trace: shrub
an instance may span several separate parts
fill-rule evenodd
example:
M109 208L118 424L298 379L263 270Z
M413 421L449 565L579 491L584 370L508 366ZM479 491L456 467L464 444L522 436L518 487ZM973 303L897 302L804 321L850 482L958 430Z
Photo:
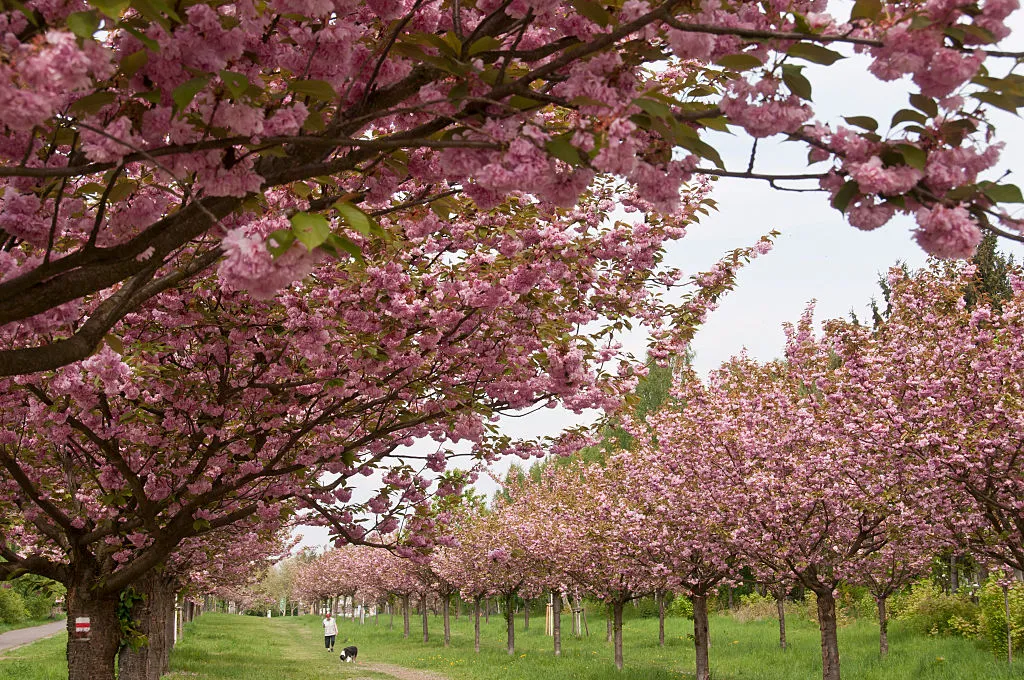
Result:
M24 601L20 594L10 587L9 584L0 584L0 622L7 624L16 624L28 619L28 612L26 609Z
M689 598L679 595L675 595L673 600L667 605L666 610L667 615L670 616L691 619L693 618L693 607L692 602Z
M908 593L896 599L896 618L906 623L909 628L919 633L930 635L962 635L978 624L979 618L979 608L965 594L950 594L943 591L930 581L926 580L914 584Z
M977 629L997 656L1005 657L1007 652L1007 623L1004 596L1002 588L995 580L990 580L983 587L979 594L979 602L980 614ZM1010 611L1010 618L1012 625L1012 638L1014 651L1024 648L1024 584L1016 583L1009 589Z

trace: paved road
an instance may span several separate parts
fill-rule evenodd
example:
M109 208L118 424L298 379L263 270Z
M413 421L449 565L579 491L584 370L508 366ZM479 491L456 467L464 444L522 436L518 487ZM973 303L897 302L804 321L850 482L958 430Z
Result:
M0 634L0 652L24 645L43 638L49 637L65 630L67 625L65 620L61 620L39 626L14 630Z

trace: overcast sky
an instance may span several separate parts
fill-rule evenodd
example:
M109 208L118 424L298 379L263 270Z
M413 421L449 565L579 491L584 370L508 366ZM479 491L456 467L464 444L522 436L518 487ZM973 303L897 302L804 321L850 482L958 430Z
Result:
M816 300L816 320L847 316L852 309L864 320L871 298L879 296L878 277L900 260L913 268L923 265L927 258L912 238L913 219L899 217L880 229L866 234L848 225L842 215L829 206L826 194L781 192L753 180L724 179L717 182L713 195L720 209L691 228L686 236L668 249L667 264L694 273L708 268L729 250L754 244L762 234L774 229L781 233L772 252L754 261L741 271L736 289L726 296L693 341L696 368L703 375L745 348L752 357L766 361L781 355L784 338L782 324L796 321L810 300ZM884 133L894 111L907 106L908 82L881 84L866 73L867 59L855 56L827 68L810 66L806 72L814 87L814 99L818 120L837 121L841 115L873 115ZM1024 129L1019 118L1008 115L997 115L998 137L1007 144L995 177L1010 169L1010 182L1022 184L1024 143ZM505 421L510 435L531 437L556 434L561 428L589 420L564 411L543 409L534 415ZM764 172L803 172L806 168L806 146L762 140L755 169ZM718 135L713 141L730 169L745 169L750 150L748 137ZM327 540L326 529L304 529L304 545L323 545ZM1006 241L1000 247L1022 259L1024 247ZM489 494L496 486L484 477L476 486ZM642 355L643 340L635 337L631 349ZM519 458L497 464L499 476ZM1024 21L1017 15L1016 29L1024 34ZM1018 49L1004 43L1003 49Z

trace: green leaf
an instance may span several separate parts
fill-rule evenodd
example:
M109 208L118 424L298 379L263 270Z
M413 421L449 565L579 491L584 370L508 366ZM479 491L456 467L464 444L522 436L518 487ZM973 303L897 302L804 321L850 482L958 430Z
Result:
M250 84L248 78L243 74L225 70L220 70L219 75L233 98L238 98L248 89Z
M905 122L914 122L921 125L925 124L927 120L926 116L919 112L911 109L901 109L894 114L891 121L890 126L893 127Z
M919 94L911 94L908 99L913 107L921 111L930 117L935 117L938 113L938 107L936 103L932 98Z
M561 135L548 141L545 145L548 152L553 156L573 166L580 166L582 162L578 149L571 144L567 135Z
M205 88L211 78L210 74L195 78L193 78L175 88L172 93L172 99L179 110L185 109L192 101L199 92Z
M89 0L88 4L94 7L111 19L119 19L130 4L128 0Z
M793 94L802 99L811 100L812 88L810 81L802 74L803 67L790 64L783 64L782 68L783 80L785 84Z
M574 6L578 13L602 27L607 26L611 21L611 16L609 12L598 3L591 0L572 0L571 4Z
M844 58L841 54L832 50L817 44L804 42L800 42L793 45L786 53L792 57L799 58L815 63L825 65L830 65L839 60Z
M296 239L306 246L307 250L311 251L325 242L331 233L329 222L324 216L316 213L309 213L301 212L293 215L290 220Z
M192 526L194 531L202 531L210 528L211 524L209 520L205 519L198 519L193 522Z
M994 92L981 92L972 95L975 99L1012 113L1017 113L1018 109L1024 106L1024 97L1017 95L1002 94Z
M164 16L168 17L176 23L183 23L180 17L171 7L171 6L162 0L131 0L129 4L140 12L144 16L154 21L165 23Z
M483 52L492 51L501 47L502 41L492 36L485 36L478 39L469 46L467 54L471 57Z
M663 102L648 98L637 98L634 102L640 109L655 117L666 119L673 118L673 112L670 106Z
M268 250L274 258L279 257L289 250L295 240L295 235L291 230L285 229L279 229L267 235L266 246Z
M849 117L844 117L845 121L850 124L873 132L877 130L878 124L876 120L867 116L851 116Z
M927 162L927 153L923 150L911 144L897 144L894 148L904 159L906 165L922 171L924 170Z
M363 235L384 236L385 233L376 220L352 203L347 201L339 200L333 204L333 208L337 210L344 221L355 230Z
M100 20L96 11L83 11L70 14L67 18L67 25L70 31L80 37L90 40L99 28Z
M853 8L851 12L850 21L857 19L867 19L872 20L876 18L881 14L882 6L881 0L856 0Z
M990 182L983 182L978 184L988 198L997 203L1024 203L1024 197L1020 188L1012 184L997 184Z
M289 88L295 92L309 96L324 101L332 101L338 98L337 93L331 85L325 81L321 80L300 80L290 83Z
M832 200L833 207L840 211L845 213L846 209L850 202L859 192L859 186L856 181L850 180L843 185Z
M89 115L94 114L104 107L108 105L116 100L116 95L111 92L95 92L79 99L72 104L68 109L68 113L72 115Z
M358 261L364 261L365 259L359 247L349 239L340 235L332 233L324 244L340 255L341 251L347 253Z
M120 63L119 71L126 77L130 78L148 63L149 53L147 50L143 49L123 57Z
M736 71L744 71L762 66L763 64L762 60L751 54L739 53L741 54L734 54L726 55L718 59L715 63L723 67Z

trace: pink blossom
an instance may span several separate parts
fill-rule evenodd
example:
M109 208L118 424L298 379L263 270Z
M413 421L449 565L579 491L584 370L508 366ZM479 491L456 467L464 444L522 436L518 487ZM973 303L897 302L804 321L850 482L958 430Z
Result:
M958 205L952 208L938 205L933 208L921 208L915 213L919 227L915 233L915 238L924 250L930 254L942 258L970 258L981 240L982 235L977 223L964 207Z

